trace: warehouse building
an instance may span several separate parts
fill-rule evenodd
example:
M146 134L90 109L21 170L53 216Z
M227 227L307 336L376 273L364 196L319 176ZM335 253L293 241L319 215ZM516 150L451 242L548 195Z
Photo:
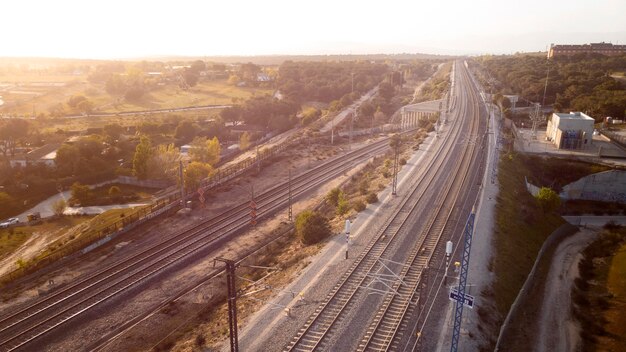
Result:
M591 145L592 141L595 120L591 117L581 112L570 112L569 114L565 113L553 113L551 120L548 121L548 126L546 132L546 139L553 142L558 149L582 149Z

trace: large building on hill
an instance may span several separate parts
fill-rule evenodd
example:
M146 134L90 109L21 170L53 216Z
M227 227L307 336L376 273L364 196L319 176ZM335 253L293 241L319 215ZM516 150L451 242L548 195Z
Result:
M548 54L548 58L574 55L579 54L593 53L611 56L626 54L626 45L614 45L611 43L600 42L602 43L596 43L577 45L559 45L551 44Z

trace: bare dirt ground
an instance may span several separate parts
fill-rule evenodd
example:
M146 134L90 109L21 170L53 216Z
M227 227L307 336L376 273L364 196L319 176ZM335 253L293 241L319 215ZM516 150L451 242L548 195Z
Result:
M582 229L576 234L568 238L558 246L553 257L549 273L546 279L543 301L541 305L541 315L537 324L539 333L534 342L534 351L542 352L557 351L576 351L579 344L580 328L571 313L571 286L578 275L578 263L582 258L581 251L598 237L598 229Z
M69 227L63 226L51 231L42 230L33 232L29 239L20 246L17 250L0 260L0 276L15 269L17 260L20 259L27 261L31 259L46 249L51 244L55 241L61 238L68 237L80 231L80 229L85 225L81 224Z

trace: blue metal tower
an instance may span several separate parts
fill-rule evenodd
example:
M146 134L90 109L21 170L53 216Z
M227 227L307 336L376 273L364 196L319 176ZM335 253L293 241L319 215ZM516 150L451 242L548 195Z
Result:
M461 265L461 269L458 288L459 298L456 302L455 314L453 332L450 352L457 352L460 332L466 287L471 247L475 216L475 209L473 208L468 218L464 231L464 240L463 255Z

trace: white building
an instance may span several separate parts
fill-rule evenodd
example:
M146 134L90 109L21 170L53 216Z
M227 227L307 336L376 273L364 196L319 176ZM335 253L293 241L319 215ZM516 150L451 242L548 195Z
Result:
M554 143L558 149L582 149L591 145L595 120L589 116L581 112L570 112L569 114L565 113L553 113L551 120L549 120L546 132L546 138Z
M27 165L42 164L51 167L55 166L56 153L60 145L61 144L49 144L40 148L33 150L26 154L16 156L10 159L10 163L11 167L18 167L16 166L26 167Z

